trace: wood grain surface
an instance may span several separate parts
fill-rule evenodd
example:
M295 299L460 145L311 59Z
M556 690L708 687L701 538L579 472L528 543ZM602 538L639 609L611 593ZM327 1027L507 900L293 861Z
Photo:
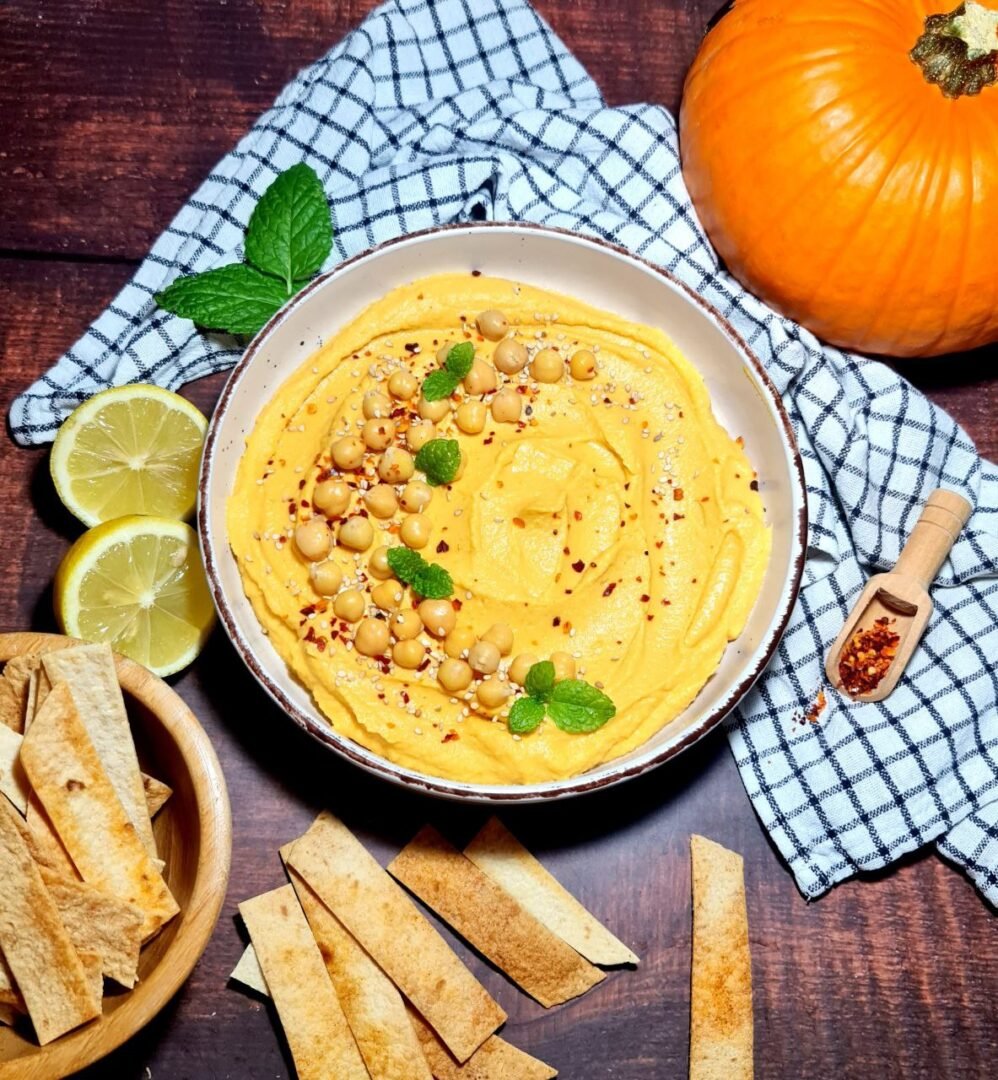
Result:
M755 988L756 1064L758 1077L990 1077L998 1059L998 921L960 874L929 852L808 905L758 825L722 736L717 735L651 776L580 802L520 809L505 816L512 830L645 961L637 971L615 971L595 992L547 1012L458 943L457 947L510 1014L506 1038L558 1067L567 1080L683 1077L687 1066L690 924L689 835L696 830L744 854ZM129 0L7 0L0 9L0 175L0 409L74 340L118 288L194 187L297 70L320 55L373 6L370 0ZM221 920L204 957L183 991L140 1035L84 1076L117 1080L269 1080L290 1075L290 1059L265 1005L225 985L245 942L234 920L237 902L283 882L276 848L302 831L321 807L333 807L386 862L427 820L461 843L482 823L482 812L401 794L324 754L269 704L218 633L199 662L175 684L212 737L230 787L234 833L232 876ZM538 7L597 79L610 102L654 100L675 108L686 68L717 0L539 0ZM49 580L78 527L52 495L45 451L19 451L7 437L0 441L0 499L5 509L0 557L0 629L52 629ZM941 362L908 364L903 372L959 418L987 456L998 456L998 387L994 349ZM223 383L219 376L188 388L191 399L209 410Z

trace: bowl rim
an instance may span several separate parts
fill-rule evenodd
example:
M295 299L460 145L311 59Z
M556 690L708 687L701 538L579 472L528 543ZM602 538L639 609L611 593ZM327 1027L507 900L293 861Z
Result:
M176 935L152 971L129 992L115 1010L43 1046L32 1046L28 1054L0 1062L0 1080L14 1080L26 1066L37 1080L63 1077L89 1066L120 1047L154 1019L185 984L206 949L216 926L226 897L231 867L232 841L231 809L226 782L216 753L208 735L189 706L171 686L137 662L114 653L119 682L125 693L151 712L177 747L191 777L200 828L200 841L196 872L190 898L181 912ZM27 632L0 633L0 661L27 653L49 651L87 643L58 634Z
M228 637L251 674L284 714L321 744L367 772L403 788L452 800L491 805L542 802L595 792L645 774L680 754L718 726L757 681L778 648L796 603L805 566L808 529L808 508L803 463L792 425L777 388L757 356L726 317L673 273L611 241L558 227L518 221L486 221L435 226L390 238L347 258L311 281L258 331L230 373L210 419L203 450L198 488L197 527L208 584L221 622ZM400 766L341 735L299 708L276 684L241 633L222 585L210 532L209 490L218 434L237 386L269 335L316 291L363 260L375 257L396 246L443 234L465 232L470 235L482 231L537 232L592 246L621 257L658 276L692 303L720 330L751 369L779 422L789 460L792 493L797 505L795 526L791 540L790 579L777 620L758 645L759 659L713 709L703 714L683 737L625 768L610 760L583 774L529 785L506 785L453 781Z

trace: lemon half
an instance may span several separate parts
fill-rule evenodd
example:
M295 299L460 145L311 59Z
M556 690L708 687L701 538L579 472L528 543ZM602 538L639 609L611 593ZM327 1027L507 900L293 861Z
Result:
M198 654L213 625L214 612L194 531L183 522L160 517L133 515L107 522L86 532L70 547L57 572L54 585L54 602L58 620L65 633L92 642L107 642L117 651L142 664L160 676L171 674L188 665Z
M203 414L183 397L154 385L128 385L100 392L82 404L63 423L54 441L50 461L51 474L62 503L88 527L128 514L149 514L182 519L192 514L196 501L198 470L207 421Z

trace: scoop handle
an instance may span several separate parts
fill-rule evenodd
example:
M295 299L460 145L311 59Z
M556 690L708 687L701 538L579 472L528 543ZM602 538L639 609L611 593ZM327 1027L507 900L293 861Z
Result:
M928 498L920 516L905 545L894 568L894 572L914 579L928 589L971 514L972 508L967 500L955 492L944 489L937 489Z

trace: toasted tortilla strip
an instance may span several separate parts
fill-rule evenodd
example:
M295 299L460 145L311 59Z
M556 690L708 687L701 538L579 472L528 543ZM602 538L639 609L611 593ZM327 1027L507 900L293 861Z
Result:
M95 997L82 962L62 923L55 905L13 819L16 811L0 798L0 946L42 1045L101 1014L100 1000Z
M29 678L26 707L24 717L24 733L28 729L41 705L51 689L51 683L43 667L39 666L36 670L32 671Z
M42 875L72 941L82 955L84 951L96 953L101 957L103 974L130 989L135 985L142 939L143 913L139 908L81 882L63 879L42 868Z
M606 976L532 916L514 897L508 894L430 826L425 826L389 865L387 869L469 942L546 1008L582 995Z
M462 1065L457 1062L422 1017L409 1005L409 1018L434 1076L438 1080L551 1080L558 1075L557 1070L513 1046L494 1034Z
M401 996L393 984L293 868L288 873L364 1061L373 1080L431 1080L431 1073L407 1015Z
M6 796L22 815L27 811L29 792L29 786L19 759L22 736L4 725L0 725L0 791Z
M26 1013L26 1008L23 998L18 990L13 976L0 948L0 1003L22 1013Z
M300 1080L369 1080L369 1076L324 965L322 957L291 885L287 885L240 903L239 909L248 930L282 1025Z
M639 958L610 932L515 838L497 818L493 817L464 850L464 854L499 886L512 896L534 917L592 963L607 966L639 963Z
M6 662L3 671L3 679L10 687L17 705L17 709L21 725L19 729L22 734L26 722L30 687L32 674L38 671L41 665L41 653L30 653L13 657Z
M266 997L270 997L270 991L252 943L249 943L228 978Z
M17 733L23 733L24 727L24 710L12 686L4 680L0 679L0 724Z
M147 850L155 858L157 853L138 760L111 650L108 645L87 645L50 652L43 657L43 669L52 683L63 682L68 685L78 712L113 788Z
M151 820L162 808L172 795L173 791L168 785L142 772L141 775L148 815Z
M85 973L89 989L99 1005L102 1001L104 988L103 973L103 961L100 953L77 949L78 954Z
M180 910L120 802L78 714L69 687L58 682L46 698L24 738L20 757L33 788L84 882L138 907L143 913L142 938L146 941Z
M742 857L703 837L691 836L693 915L690 1056L690 1080L749 1080L753 1075L753 1022L751 968L743 862Z
M29 846L35 859L39 864L66 878L80 879L79 873L43 808L36 792L32 790L29 795L26 822L31 839Z
M507 1016L409 898L346 827L332 815L324 811L292 849L287 861L428 1021L458 1060L464 1061L504 1022Z

